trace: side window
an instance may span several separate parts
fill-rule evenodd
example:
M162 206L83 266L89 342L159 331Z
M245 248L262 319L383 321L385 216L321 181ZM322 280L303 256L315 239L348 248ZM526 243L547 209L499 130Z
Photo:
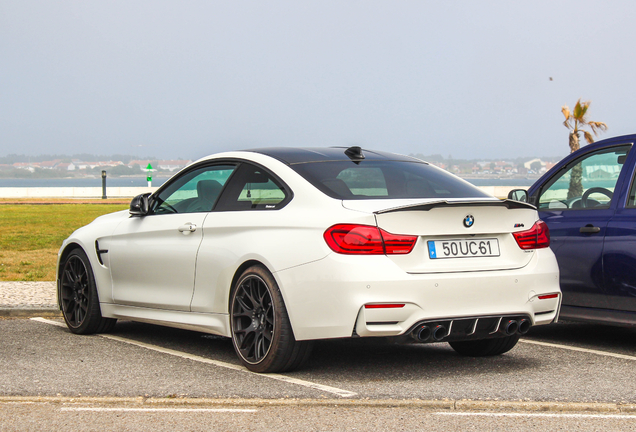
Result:
M538 208L543 209L563 210L568 209L604 209L609 208L616 184L628 152L632 145L627 145L603 150L582 156L571 164L566 171L556 176L542 188L538 201Z
M225 165L205 166L185 173L174 179L157 195L153 197L151 213L158 214L207 212L212 210L221 193L223 187L237 166Z
M628 199L627 207L632 208L636 208L636 175L635 173L633 180L632 178L632 182L629 194Z
M218 210L273 210L281 208L291 200L292 196L288 188L278 179L262 168L251 164L244 163L238 169L235 175L228 185L227 190L218 206Z

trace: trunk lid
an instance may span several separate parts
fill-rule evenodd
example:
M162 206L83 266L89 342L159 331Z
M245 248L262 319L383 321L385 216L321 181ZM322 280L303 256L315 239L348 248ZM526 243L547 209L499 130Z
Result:
M528 264L534 254L534 250L522 250L511 233L529 230L538 219L538 213L533 206L521 202L493 199L416 201L410 200L384 200L344 201L343 205L348 209L374 213L378 227L392 234L415 235L418 239L413 251L406 255L388 255L400 268L409 273L436 273L505 270L519 268Z

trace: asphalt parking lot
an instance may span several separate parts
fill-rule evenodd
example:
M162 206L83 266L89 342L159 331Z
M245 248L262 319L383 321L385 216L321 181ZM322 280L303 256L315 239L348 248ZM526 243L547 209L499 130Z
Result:
M230 340L200 333L126 321L119 322L112 334L87 336L71 335L60 318L14 318L0 317L0 431L52 431L79 425L86 431L171 431L179 428L194 431L276 430L321 431L503 430L520 429L528 432L550 430L636 430L635 329L572 323L534 328L509 354L490 358L468 358L457 355L447 344L421 345L394 345L382 339L353 339L317 342L311 359L303 369L282 375L251 373L238 364Z
M468 358L459 356L446 344L418 345L394 345L383 339L353 339L317 342L310 360L303 369L283 375L260 375L249 372L240 366L228 339L200 333L126 321L118 322L114 332L108 335L80 336L70 334L59 318L33 319L1 319L2 351L0 355L0 396L6 396L188 398L333 399L349 400L522 401L561 403L599 403L625 405L636 404L636 329L573 323L567 323L535 328L508 354L489 358Z

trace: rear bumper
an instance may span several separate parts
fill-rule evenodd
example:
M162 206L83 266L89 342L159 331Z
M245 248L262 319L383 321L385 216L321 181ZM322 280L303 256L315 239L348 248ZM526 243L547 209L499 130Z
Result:
M304 340L349 337L355 334L362 336L397 336L407 334L420 322L464 317L525 316L535 325L549 324L557 318L561 298L560 294L558 267L551 249L536 250L527 266L515 270L452 273L407 274L385 256L346 256L333 253L321 260L275 273L285 301L296 340ZM405 304L401 307L367 309L366 304ZM557 298L539 299L540 295L558 293Z

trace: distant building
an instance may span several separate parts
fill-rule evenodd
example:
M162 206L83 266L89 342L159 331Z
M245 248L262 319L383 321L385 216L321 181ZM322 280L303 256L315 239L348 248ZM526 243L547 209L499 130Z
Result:
M74 163L75 167L80 170L92 169L100 167L112 167L121 165L125 165L120 161L106 161L86 162L82 162L78 161Z
M40 168L40 164L36 162L30 163L22 163L18 162L13 164L13 167L17 169L23 169L32 172L34 172L36 168Z
M91 169L95 168L95 167L99 166L99 162L86 162L82 161L77 164L78 169L82 170Z
M605 166L589 166L585 167L585 176L591 179L607 179L618 178L620 171L621 166L617 165L609 165Z
M74 171L76 168L75 164L71 163L59 163L55 168L62 171Z
M45 161L40 163L40 168L45 169L55 169L62 161L59 159L55 159L57 160L49 161Z
M192 162L189 160L132 160L126 165L131 168L137 165L143 170L145 170L149 164L155 169L166 170L172 172L183 168Z
M141 169L145 169L150 163L150 165L155 164L156 166L157 161L155 160L132 160L126 165L130 168L132 168L136 165L138 165Z
M192 161L189 160L162 160L157 162L157 168L170 171L180 170L186 166Z
M106 162L99 162L100 165L98 166L103 167L111 167L123 165L125 164L121 161L108 161Z
M541 161L541 159L536 158L526 162L523 164L526 169L532 169L532 164L536 163L537 162L543 167L547 166L546 165L546 162Z

